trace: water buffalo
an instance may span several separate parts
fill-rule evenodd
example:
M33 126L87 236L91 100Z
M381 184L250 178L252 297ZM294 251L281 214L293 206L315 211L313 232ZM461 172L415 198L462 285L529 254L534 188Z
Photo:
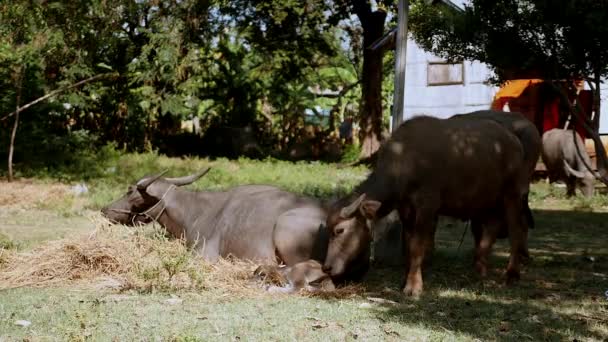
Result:
M528 173L528 184L531 182L541 151L542 144L540 135L536 127L533 123L520 113L514 112L506 112L487 110L483 110L465 114L460 114L470 118L490 120L495 121L511 131L519 140L522 145L524 154L524 166ZM491 219L491 222L480 222L474 219L471 223L471 229L474 236L476 245L490 246L494 243L496 238L506 238L508 234L507 227L502 220ZM534 219L528 203L529 187L522 200L525 221L524 232L525 236L520 254L525 258L529 258L529 254L527 244L527 238L528 228L534 228ZM479 258L483 256L480 255L476 255L476 264ZM485 248L478 248L479 251ZM482 229L482 224L486 229Z
M163 173L142 178L134 185L129 186L127 193L121 198L102 209L102 213L113 222L130 225L134 223L146 223L154 220L160 223L173 237L182 238L207 260L212 262L221 257L233 256L238 258L264 262L281 262L289 266L312 259L323 262L327 249L328 237L325 230L320 228L326 219L326 210L320 201L288 192L272 186L264 185L247 185L239 186L223 191L189 191L179 187L192 183L206 173L208 169L189 176L177 178L163 178ZM364 274L367 266L364 262L356 274ZM345 279L351 275L356 278L355 273L345 274Z
M488 110L482 110L469 113L455 115L454 117L465 117L474 119L495 121L515 134L522 145L524 153L524 165L529 175L529 183L532 179L541 151L541 137L535 125L522 114L515 112L507 112ZM471 227L476 246L481 245L492 245L497 238L508 238L508 232L503 220L497 219L492 219L485 222L471 220ZM397 245L393 239L387 238L381 233L374 235L374 239L380 238L379 242L375 240L376 250L381 249L374 256L386 263L396 263L390 259L397 255L397 250L404 248ZM534 219L528 203L529 189L522 199L525 221L524 232L527 236L527 230L534 227ZM348 165L353 166L363 164L370 166L376 163L378 153L374 153L371 157ZM401 229L401 225L392 218L388 222L391 227L390 231L393 236ZM521 254L525 259L529 259L527 244L523 244ZM387 224L381 221L380 229ZM433 249L432 242L429 248ZM496 218L501 216L492 215ZM378 228L374 229L378 233Z
M594 192L595 175L587 168L592 166L589 156L586 151L585 146L579 134L571 130L555 128L544 133L542 137L542 159L547 169L549 177L549 181L552 183L559 180L565 181L567 186L567 197L574 196L576 184L580 187L583 194L587 197L591 197Z
M409 295L418 296L423 288L421 268L427 247L432 243L438 215L442 215L485 222L498 216L506 222L511 246L510 259L507 268L507 282L519 279L520 258L519 253L524 241L522 199L528 190L529 175L524 165L524 152L520 140L507 129L493 120L482 120L461 116L444 119L421 116L405 121L381 148L378 154L376 166L366 180L356 187L353 193L341 199L333 205L328 214L327 225L330 240L323 270L334 277L348 271L360 259L360 255L368 253L371 236L371 223L396 209L404 226L408 245L407 268L404 292ZM488 266L483 263L479 265L483 274ZM489 254L489 247L478 253Z

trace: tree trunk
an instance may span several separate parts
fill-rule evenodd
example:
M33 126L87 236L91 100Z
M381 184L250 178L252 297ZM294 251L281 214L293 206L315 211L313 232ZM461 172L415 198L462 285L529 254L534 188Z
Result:
M369 46L383 35L386 16L386 12L379 10L374 12L361 10L357 12L363 28L363 44L364 48L363 59L362 86L362 96L359 115L360 131L359 135L362 149L360 158L366 158L370 156L379 148L382 134L382 72L383 68L382 57L382 51L368 49Z
M22 89L23 71L19 69L16 81L17 89L15 119L11 134L10 141L8 159L8 181L11 182L13 181L13 164L14 144L19 122L19 116L21 109L20 104Z

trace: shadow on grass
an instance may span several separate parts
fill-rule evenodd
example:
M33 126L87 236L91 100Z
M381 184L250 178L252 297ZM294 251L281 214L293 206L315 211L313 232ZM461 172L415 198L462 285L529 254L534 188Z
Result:
M502 240L496 244L490 262L491 271L487 279L480 280L472 267L472 236L468 232L462 246L458 249L463 225L440 226L436 238L436 250L431 263L424 273L425 294L417 301L404 297L399 289L403 276L403 267L375 268L367 275L365 282L371 296L375 295L398 302L394 304L375 306L377 318L383 321L410 324L421 324L435 331L457 332L485 340L566 340L587 339L608 341L608 299L605 294L608 289L608 213L535 210L536 228L530 232L529 244L532 258L531 262L523 268L522 280L514 286L505 286L503 273L508 261L508 241Z

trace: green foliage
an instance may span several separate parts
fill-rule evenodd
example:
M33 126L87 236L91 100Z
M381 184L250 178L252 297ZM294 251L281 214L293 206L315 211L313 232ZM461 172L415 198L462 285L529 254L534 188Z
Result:
M83 130L79 130L63 135L47 135L33 141L34 134L24 134L17 142L16 152L22 157L16 160L20 168L17 176L44 175L59 179L70 180L86 180L103 176L108 168L118 160L119 153L112 144L98 147L98 138ZM4 158L0 162L0 166L6 162ZM23 156L28 156L29 160L23 160ZM0 143L0 148L4 145Z
M343 163L350 163L359 160L359 158L361 150L360 146L357 144L349 144L351 145L347 145L341 159L342 164Z
M7 0L0 5L0 117L0 157L6 160L12 118L4 120L5 115L15 110L18 81L22 80L21 106L52 91L101 73L113 72L119 76L67 90L22 112L15 150L16 170L24 175L40 172L67 174L63 169L73 166L80 175L89 166L91 177L107 167L95 158L104 158L103 146L113 142L118 149L138 152L159 150L165 153L198 154L200 150L217 148L194 135L187 136L181 132L181 121L200 118L202 134L220 127L250 127L264 154L280 155L297 144L305 143L302 130L305 124L320 125L319 141L335 133L335 126L347 115L358 116L361 93L361 63L363 34L359 23L349 17L364 1L313 1L189 0L167 3L154 0L94 0L86 2ZM387 77L381 101L387 104L392 101L391 78ZM393 10L395 1L379 1L380 10ZM306 120L304 113L311 110L317 115ZM384 105L385 124L391 107ZM384 62L389 70L393 63ZM88 163L76 164L80 159Z
M492 1L482 0L473 0L465 9L464 13L460 14L441 6L428 5L425 1L418 1L412 6L410 24L415 38L425 49L448 59L459 59L478 60L492 66L498 77L498 81L511 78L524 77L537 77L549 79L560 79L573 77L585 77L596 74L604 76L608 75L608 28L604 24L608 19L608 5L605 1L571 0L556 1L542 0L525 1L511 0Z

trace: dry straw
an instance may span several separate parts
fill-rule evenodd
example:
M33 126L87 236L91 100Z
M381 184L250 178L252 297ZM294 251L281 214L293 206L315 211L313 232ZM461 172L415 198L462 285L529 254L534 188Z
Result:
M259 266L254 263L230 259L222 259L214 263L208 263L193 253L180 241L166 238L161 230L151 227L133 228L109 225L100 219L95 219L95 231L90 234L48 242L30 251L20 252L11 252L0 249L0 289L23 287L73 286L96 287L110 287L117 290L158 291L177 291L181 290L212 291L234 298L266 295L262 288L265 283L276 283L282 281L275 279L261 279L254 277L254 270ZM303 293L300 294L325 298L349 298L362 293L366 290L359 286L346 286L331 292Z

